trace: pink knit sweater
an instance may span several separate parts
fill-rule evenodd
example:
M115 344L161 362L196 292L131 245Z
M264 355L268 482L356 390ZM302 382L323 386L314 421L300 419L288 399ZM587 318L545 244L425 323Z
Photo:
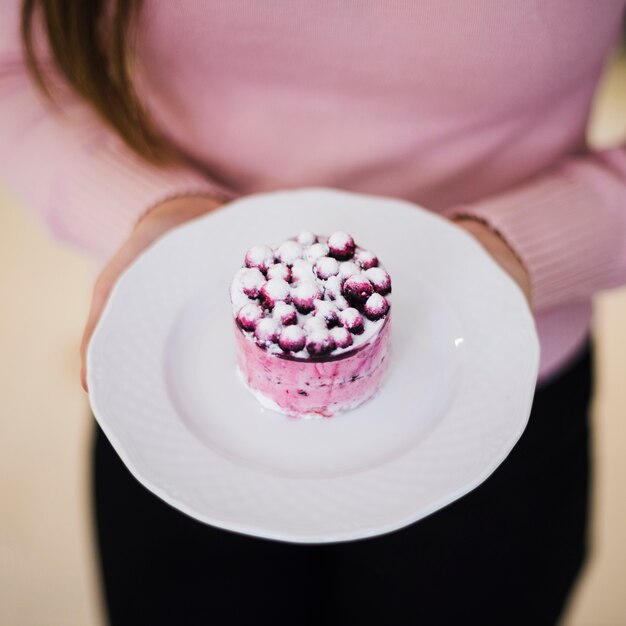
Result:
M68 98L64 117L54 113L37 94L23 66L18 39L18 0L0 0L0 176L8 188L32 208L58 237L105 258L121 243L144 210L168 197L195 192L234 197L263 190L320 185L406 198L438 212L470 212L487 220L506 237L530 270L542 351L541 376L545 379L577 351L588 331L593 293L626 282L626 154L621 148L595 153L586 148L585 131L591 100L608 53L619 35L626 0L528 0L520 3L497 0L281 0L181 0L177 2L146 1L142 10L137 47L140 92L165 132L183 148L196 166L164 173L138 159L76 99Z

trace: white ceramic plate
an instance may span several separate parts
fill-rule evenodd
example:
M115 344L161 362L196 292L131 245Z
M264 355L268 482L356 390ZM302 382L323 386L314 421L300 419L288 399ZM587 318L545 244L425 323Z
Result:
M424 517L466 493L486 479L509 453L527 424L537 375L539 351L534 323L520 291L469 235L442 219L407 202L322 189L312 189L257 195L235 202L226 209L173 230L144 253L124 274L115 288L90 345L88 355L88 382L93 413L133 476L162 499L194 518L223 528L263 537L298 542L329 542L367 537L394 530ZM345 229L362 245L375 251L391 273L393 284L393 359L386 382L377 397L354 411L330 419L297 420L263 409L236 376L228 287L250 245L278 241L306 229L322 233Z

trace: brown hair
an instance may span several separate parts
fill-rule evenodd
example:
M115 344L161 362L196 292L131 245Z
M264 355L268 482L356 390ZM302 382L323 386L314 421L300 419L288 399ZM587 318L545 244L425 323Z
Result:
M42 24L52 59L62 76L74 91L95 110L98 115L115 131L130 148L149 162L164 165L178 160L178 155L174 147L158 130L138 97L133 84L131 48L129 44L132 29L140 9L141 0L31 0L23 0L21 20L21 33L27 64L38 86L47 97L53 100L49 85L36 55L33 37L33 22L35 13L38 9L43 16Z

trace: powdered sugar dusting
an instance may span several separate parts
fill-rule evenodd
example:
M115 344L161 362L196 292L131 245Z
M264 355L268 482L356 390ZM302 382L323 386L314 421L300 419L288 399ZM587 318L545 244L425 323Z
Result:
M315 280L314 267L312 262L301 259L296 259L291 269L292 278L292 282L296 283L302 280Z
M310 246L317 241L317 237L314 233L305 230L300 232L296 239L298 242L304 246Z
M268 246L254 246L248 250L245 256L245 263L246 267L255 267L265 271L274 261L274 254L272 249Z
M292 325L298 323L297 311L293 305L282 302L276 302L272 311L272 317L280 322L284 326Z
M284 263L279 262L269 267L266 273L267 279L277 278L281 278L286 281L290 283L292 276L291 268ZM264 276L262 280L265 280Z
M391 281L375 254L356 245L351 235L340 230L326 237L304 230L294 238L270 246L255 245L246 252L243 265L236 273L230 290L233 313L243 334L266 351L299 359L320 358L339 355L358 348L369 341L379 333L389 313Z
M353 339L352 335L349 330L341 326L330 329L330 334L334 341L337 348L346 348L350 347L353 343Z
M266 281L266 279L262 272L257 268L248 268L243 271L241 275L241 283L242 289L247 296L251 298L257 298L261 288Z
M357 264L351 261L344 261L339 266L339 276L345 279L351 276L360 273L361 269Z
M293 265L294 261L299 258L302 258L303 248L301 244L296 241L289 240L282 243L279 247L275 255L278 260L289 266Z
M315 243L308 248L305 252L305 258L310 261L315 261L323 257L327 256L329 252L329 248L327 244L323 243Z
M391 280L387 272L382 267L374 267L366 270L363 274L373 285L376 291L384 295L391 290Z
M281 331L281 327L280 322L272 318L266 317L257 322L255 326L254 335L258 341L267 345L277 342Z
M272 309L278 301L287 301L291 299L291 292L289 284L283 278L272 278L263 284L261 288L259 298L264 307L268 309Z
M368 250L362 249L358 249L355 253L354 257L362 269L366 270L378 265L378 260L375 254Z
M321 257L317 262L315 266L315 272L318 277L324 280L336 275L339 273L339 264L337 260L331 257Z

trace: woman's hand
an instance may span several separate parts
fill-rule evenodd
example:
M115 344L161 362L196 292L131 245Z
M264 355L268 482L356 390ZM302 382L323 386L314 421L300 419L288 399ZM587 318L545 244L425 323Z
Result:
M496 232L487 225L479 220L468 217L460 217L453 220L455 224L474 236L500 266L518 285L522 291L531 309L532 309L530 278L525 267L506 241Z
M136 257L152 243L168 230L182 223L202 215L219 207L223 202L208 197L198 196L187 196L173 199L163 202L149 211L141 218L130 236L104 268L97 279L94 287L90 311L83 335L80 348L81 358L81 384L87 392L86 371L86 352L89 341L103 310L112 288L124 269L131 264Z

